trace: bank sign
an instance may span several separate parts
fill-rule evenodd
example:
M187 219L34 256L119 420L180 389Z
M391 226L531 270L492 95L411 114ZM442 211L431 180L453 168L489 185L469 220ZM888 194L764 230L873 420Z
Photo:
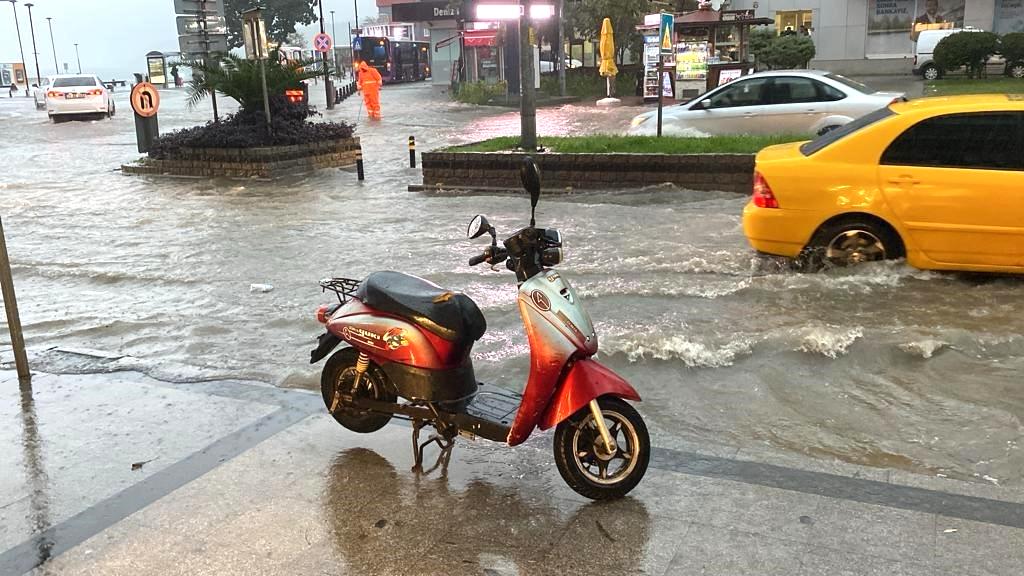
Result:
M391 21L396 22L420 22L436 20L456 20L462 18L462 11L457 7L453 7L446 1L438 2L420 2L397 4L392 5L392 14Z

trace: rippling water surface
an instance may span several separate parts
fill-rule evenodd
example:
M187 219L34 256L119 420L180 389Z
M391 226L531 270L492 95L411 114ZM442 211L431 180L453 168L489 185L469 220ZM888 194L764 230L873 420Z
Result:
M282 386L316 388L319 368L308 364L308 352L319 329L312 312L326 300L316 280L330 275L360 276L377 269L404 270L470 293L487 315L489 330L477 348L480 377L517 384L525 379L528 349L514 308L514 277L465 265L480 247L463 239L466 221L484 212L503 234L525 224L529 205L524 197L436 197L407 192L420 173L407 167L406 137L415 135L421 149L519 131L516 113L451 104L422 86L385 89L383 124L358 126L367 160L367 180L361 185L349 171L326 171L275 183L135 178L116 172L121 163L135 158L133 124L122 92L115 120L52 125L27 102L0 100L0 122L7 137L0 139L0 214L4 219L31 360L37 369L64 373L136 370L170 381L228 378L258 379ZM708 442L767 454L785 452L1009 485L1022 484L1024 396L1024 282L1018 279L928 273L895 262L809 275L758 260L743 241L739 216L745 197L656 187L637 192L598 192L542 199L538 223L559 228L567 240L565 272L582 294L599 330L603 359L633 382L645 398L641 406L659 446ZM622 131L636 110L571 106L539 112L541 134ZM160 119L163 131L205 120L205 110L186 111L182 93L166 92ZM358 100L349 100L327 117L363 119ZM5 325L0 360L9 366L11 357ZM271 291L250 290L253 284L272 285Z

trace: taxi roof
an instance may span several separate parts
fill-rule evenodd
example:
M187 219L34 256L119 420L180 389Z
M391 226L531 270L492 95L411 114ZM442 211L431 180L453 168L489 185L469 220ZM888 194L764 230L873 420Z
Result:
M975 95L962 95L918 98L903 102L894 103L890 107L893 112L900 114L916 112L935 113L953 113L961 111L1000 110L1024 110L1024 94L977 94Z

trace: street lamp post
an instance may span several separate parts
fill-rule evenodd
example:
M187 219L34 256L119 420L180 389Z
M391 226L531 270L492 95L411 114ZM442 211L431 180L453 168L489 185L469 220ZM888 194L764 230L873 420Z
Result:
M80 45L77 43L75 43L76 58L78 69L78 73L81 74L81 65L79 51L78 46Z
M519 21L520 45L520 104L521 126L521 147L528 153L536 152L537 148L536 123L536 108L534 83L535 79L534 65L533 26L531 19L532 0L522 0L522 14Z
M17 16L16 5L17 0L9 0L12 4L12 9L14 14L18 39L19 48L21 56L22 70L25 78L26 92L26 98L30 95L31 91L29 90L28 71L25 61L23 47L20 35L20 27ZM15 83L16 81L16 75L15 77Z
M324 69L325 89L326 106L328 110L333 109L334 105L331 85L329 71L327 64L327 52L321 52L322 56L322 64ZM323 6L323 2L322 0L317 4L319 5L320 27L321 34L326 34L325 28Z
M359 28L358 7L358 0L353 0L354 7L355 27L357 29Z
M48 23L49 30L51 37L51 45L53 53L55 69L55 73L59 75L60 71L55 49L55 41L52 29L52 17L47 17L46 19Z
M34 32L34 25L32 15L32 8L35 4L29 3L24 4L28 9L29 14L31 37L32 37L33 51L37 76L37 85L41 83L41 77L38 60L38 52Z
M331 9L330 13L332 22L332 59L336 73L338 68L337 65L337 39L335 23L335 11Z

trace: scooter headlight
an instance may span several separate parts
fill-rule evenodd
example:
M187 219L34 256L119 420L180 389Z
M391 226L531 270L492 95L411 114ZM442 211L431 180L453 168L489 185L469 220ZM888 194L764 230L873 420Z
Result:
M542 265L548 267L555 266L561 263L563 259L563 252L561 247L555 247L544 249L541 256Z

